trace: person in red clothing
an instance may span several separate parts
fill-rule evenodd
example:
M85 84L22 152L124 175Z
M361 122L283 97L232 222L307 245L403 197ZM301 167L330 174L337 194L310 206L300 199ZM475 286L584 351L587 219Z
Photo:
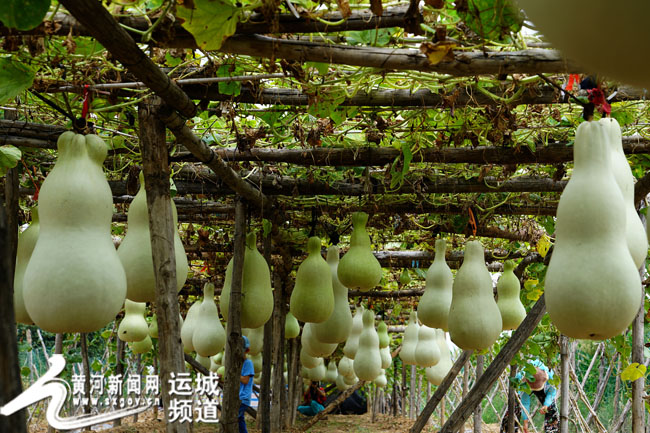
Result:
M309 387L303 396L304 400L303 404L298 407L298 411L304 415L309 416L313 416L324 410L324 404L326 400L326 394L317 381L312 381Z

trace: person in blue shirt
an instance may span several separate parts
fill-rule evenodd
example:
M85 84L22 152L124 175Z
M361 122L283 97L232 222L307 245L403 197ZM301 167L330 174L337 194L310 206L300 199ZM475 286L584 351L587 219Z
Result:
M543 433L557 433L559 430L559 419L557 407L555 403L557 392L556 388L548 383L548 379L553 377L553 372L548 369L541 361L536 359L530 363L536 368L536 372L532 379L525 379L522 372L516 375L517 380L523 380L528 383L530 389L530 393L523 391L518 392L522 404L515 404L515 415L519 420L524 433L529 433L528 427L529 423L529 415L531 415L531 395L534 395L542 405L538 412L545 415ZM507 432L509 414L507 410L502 422L500 432L503 433ZM515 432L519 432L519 427L515 422Z
M239 431L241 433L246 433L248 432L244 416L247 408L250 406L253 383L254 369L253 362L245 356L250 352L250 342L246 336L242 336L244 352L244 361L242 367L240 379L239 398L241 402L238 415Z

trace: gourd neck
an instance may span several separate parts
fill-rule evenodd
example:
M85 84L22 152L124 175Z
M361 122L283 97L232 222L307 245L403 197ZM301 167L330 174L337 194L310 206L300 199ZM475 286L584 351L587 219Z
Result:
M308 242L307 249L309 255L316 255L316 254L320 255L321 249L321 241L319 237L314 236L314 237L309 238Z
M409 317L409 324L417 324L417 319L416 312L412 310Z
M468 241L465 248L464 259L465 262L476 262L480 263L484 261L484 251L483 247L479 241Z
M357 212L352 215L351 219L353 226L353 230L350 241L351 247L370 247L370 240L366 230L366 226L368 219L368 215L364 212Z
M577 128L574 147L574 170L593 170L599 173L603 173L610 168L608 141L604 124L594 121L589 121L581 124Z
M604 126L608 146L610 151L619 153L625 155L622 147L622 135L620 126L616 119L602 117L599 122Z
M327 261L330 265L334 265L339 263L339 254L340 254L339 250L337 246L330 246L327 251Z
M365 310L363 314L362 319L364 327L374 327L374 312L371 310Z
M39 219L38 206L36 206L31 210L32 216L32 224L37 224L39 223Z
M504 263L504 273L507 272L513 272L515 267L515 265L513 261L509 260Z
M440 263L441 262L445 262L446 246L446 241L443 239L438 239L435 243L435 253L434 262Z
M206 283L203 289L204 301L208 299L213 300L214 296L214 291L215 287L213 283Z
M146 303L143 303L132 301L126 298L125 303L125 314L132 315L136 315L140 314L140 315L144 313L146 307Z
M249 249L253 250L256 249L256 245L257 237L255 233L251 232L247 234L246 239L246 245Z

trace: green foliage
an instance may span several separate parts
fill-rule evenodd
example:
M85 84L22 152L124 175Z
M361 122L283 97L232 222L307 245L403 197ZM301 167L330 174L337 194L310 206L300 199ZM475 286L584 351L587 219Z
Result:
M0 12L0 20L5 26L19 30L29 30L38 26L43 20L51 4L51 0L4 0Z
M223 94L228 95L238 96L241 92L241 82L235 81L231 81L227 82L219 82L218 85L219 92ZM233 76L242 75L242 69L233 65L223 65L218 68L217 73L217 77L229 77Z
M4 145L0 147L0 176L4 176L9 168L16 167L22 156L21 150L11 145Z
M243 16L243 9L232 2L228 0L195 0L192 2L187 2L177 7L177 14L178 18L182 19L182 26L193 35L198 46L203 49L208 50L218 50L226 39L234 33L237 25ZM194 4L195 8L190 10L188 4Z
M394 28L385 28L381 29L377 29L358 31L352 31L346 32L346 41L351 45L368 45L382 47L388 45L391 39L392 35L398 29Z
M4 103L12 99L24 90L28 88L32 85L35 75L31 67L21 63L15 58L0 57L0 103Z
M518 11L514 8L509 0L466 0L466 7L458 7L457 11L460 17L468 27L484 39L503 41L512 33L517 32L521 29L522 19Z

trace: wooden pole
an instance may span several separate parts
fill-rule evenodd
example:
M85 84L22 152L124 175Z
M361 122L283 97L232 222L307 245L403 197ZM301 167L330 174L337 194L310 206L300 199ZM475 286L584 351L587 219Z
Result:
M273 340L274 327L273 317L264 324L264 344L262 352L263 363L258 410L262 433L271 433L271 367L274 361L272 355L276 346L269 343ZM270 267L271 251L271 239L269 235L263 238L263 245L264 257Z
M88 400L87 401L83 408L84 414L90 414L91 408L90 403L91 399L90 390L90 367L88 354L87 339L87 333L80 333L80 340L82 363L82 369L84 380L84 393ZM84 429L88 431L88 428Z
M640 378L632 382L632 433L645 433L645 410L643 397L645 393L645 381L643 375ZM645 295L641 301L641 305L638 313L633 323L632 331L633 337L633 342L631 362L636 363L640 365L644 365L644 317L645 319L644 303Z
M510 380L508 384L508 397L507 408L508 414L507 433L515 433L515 408L517 395L516 394L517 392L514 386L513 381L515 377L517 372L517 368L516 364L511 364L510 369Z
M566 336L562 335L560 339L561 369L561 377L560 400L561 398L560 414L559 433L568 433L569 407L570 400L569 391L569 356L568 352L569 346L569 341Z
M462 395L461 401L465 399L469 390L469 370L471 358L470 360L469 358L463 369ZM465 431L465 424L463 423L461 428L460 429L461 433Z
M474 425L474 433L482 433L482 407L480 402L475 408L473 421ZM480 378L483 373L484 365L484 355L477 355L476 360L476 381Z
M21 375L20 376L13 297L13 282L15 250L10 242L0 242L0 345L3 351L0 361L0 406L10 401L22 392ZM5 193L4 202L0 209L0 239L11 239L11 234L18 231L17 225L10 226L7 216L9 212L17 213L17 209L13 205L15 196L17 201L17 195L12 187L9 194ZM9 416L0 416L0 431L7 432L26 433L27 429L26 425L25 408Z
M286 341L284 337L286 309L284 278L275 278L274 295L274 308L271 320L273 323L273 331L271 339L273 349L272 362L275 367L273 371L272 384L272 389L277 391L272 393L271 408L270 407L271 432L276 433L282 431L282 423L283 415L287 413L286 408L283 408L283 402L289 401L282 398L285 394L284 366ZM280 269L274 269L274 273L280 272ZM294 408L288 408L288 412L296 409ZM286 377L290 380L289 373Z
M393 377L392 400L392 416L397 418L398 410L398 404L397 400L398 394L398 376L397 357L392 358L393 373Z
M123 359L125 343L120 339L118 337L116 345L116 364L114 370L115 375L119 376L123 375L124 371ZM118 427L122 425L121 418L113 421L113 427ZM117 403L116 407L119 408L120 406L120 399L121 395L119 395L117 399ZM57 334L57 338L61 334Z
M234 251L231 291L227 325L227 341L225 355L225 377L223 407L220 422L224 433L238 433L238 413L240 405L239 394L239 379L243 362L243 350L241 326L241 294L243 274L243 266L245 247L246 215L246 206L242 199L238 197L235 218Z
M406 365L403 361L402 363L401 376L401 386L401 416L404 417L406 416Z
M417 414L415 410L415 397L417 392L416 387L416 366L411 364L410 373L410 377L409 400L409 419L415 419Z
M160 374L161 394L164 408L170 408L171 397L169 393L171 389L169 382L172 377L172 373L176 375L185 371L182 346L180 338L179 308L177 291L176 268L174 249L174 233L176 229L173 219L170 195L170 174L165 125L156 117L162 101L158 98L151 98L141 103L138 108L140 145L142 155L153 262L156 285L156 309L159 334L158 350L160 361ZM188 433L189 423L169 422L168 411L165 410L166 433Z
M442 428L440 433L452 433L459 429L472 412L476 406L484 397L488 391L499 378L514 356L520 349L538 324L545 312L545 302L543 294L530 311L519 327L485 371L481 377L474 385L466 397L459 405L451 415L448 420ZM411 433L418 433L421 429L415 431L415 426L411 429Z

